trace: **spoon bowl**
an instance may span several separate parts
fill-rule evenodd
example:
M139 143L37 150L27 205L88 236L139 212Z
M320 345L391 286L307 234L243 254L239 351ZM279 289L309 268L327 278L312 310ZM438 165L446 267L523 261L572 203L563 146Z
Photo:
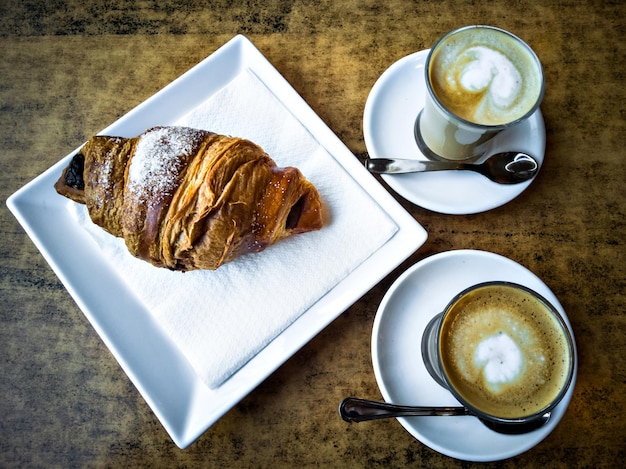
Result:
M406 406L371 400L350 397L343 400L339 407L339 413L343 420L351 423L397 417L430 416L477 416L468 409L461 406L451 406L447 407L435 406ZM512 435L529 433L540 428L548 422L551 417L551 413L547 412L540 417L529 422L520 423L504 421L493 421L482 418L478 419L490 429L499 433Z
M515 184L527 181L534 177L539 169L539 164L536 159L526 153L518 152L505 152L492 155L483 162L478 164L457 162L428 161L408 159L371 158L365 159L365 166L371 173L386 174L395 174L421 172L452 170L474 171L499 184Z

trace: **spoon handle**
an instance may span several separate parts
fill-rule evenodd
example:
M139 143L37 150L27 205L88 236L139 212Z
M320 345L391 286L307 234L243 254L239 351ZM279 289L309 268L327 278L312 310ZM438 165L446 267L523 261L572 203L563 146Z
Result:
M462 163L448 162L428 161L405 159L377 158L365 158L365 166L371 173L388 174L393 174L419 172L445 170L474 169L473 166Z
M405 406L370 400L355 398L346 398L341 403L339 407L339 414L346 422L358 422L386 418L412 416L449 416L472 415L466 408L460 407Z

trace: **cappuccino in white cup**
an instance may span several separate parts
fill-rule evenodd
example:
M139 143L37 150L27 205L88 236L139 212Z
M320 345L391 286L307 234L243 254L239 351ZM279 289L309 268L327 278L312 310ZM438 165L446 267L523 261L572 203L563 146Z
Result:
M487 142L502 130L523 121L532 115L538 107L544 95L544 79L541 65L536 55L528 45L511 33L489 26L470 26L455 30L442 37L430 51L425 64L426 92L425 105L416 122L415 134L419 147L426 156L433 159L464 160L480 157L485 151Z

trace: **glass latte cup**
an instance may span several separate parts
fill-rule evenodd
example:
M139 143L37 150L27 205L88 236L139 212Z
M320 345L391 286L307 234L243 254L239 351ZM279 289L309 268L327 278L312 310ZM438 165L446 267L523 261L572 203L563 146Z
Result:
M434 317L425 330L422 342L422 353L425 365L432 377L475 415L486 422L507 425L528 424L540 419L560 402L571 384L574 371L574 343L567 326L553 305L537 293L523 286L508 282L487 282L470 287L453 298L442 313Z
M438 40L430 50L425 63L425 78L427 90L424 107L416 119L415 136L419 148L427 158L438 160L476 160L485 153L489 141L501 131L518 124L529 118L539 106L543 98L545 85L541 63L532 49L518 37L499 28L478 25L464 27L448 33Z

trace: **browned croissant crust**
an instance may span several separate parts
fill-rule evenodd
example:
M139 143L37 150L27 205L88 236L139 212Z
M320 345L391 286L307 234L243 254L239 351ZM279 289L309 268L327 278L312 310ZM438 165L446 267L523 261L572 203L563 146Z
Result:
M278 168L272 159L257 145L247 140L184 127L155 127L134 138L98 136L91 138L73 159L55 185L57 192L77 202L86 204L91 220L108 232L124 239L129 251L135 256L158 266L174 270L215 269L245 253L261 251L277 241L290 235L320 229L323 223L321 202L317 189L294 167Z

